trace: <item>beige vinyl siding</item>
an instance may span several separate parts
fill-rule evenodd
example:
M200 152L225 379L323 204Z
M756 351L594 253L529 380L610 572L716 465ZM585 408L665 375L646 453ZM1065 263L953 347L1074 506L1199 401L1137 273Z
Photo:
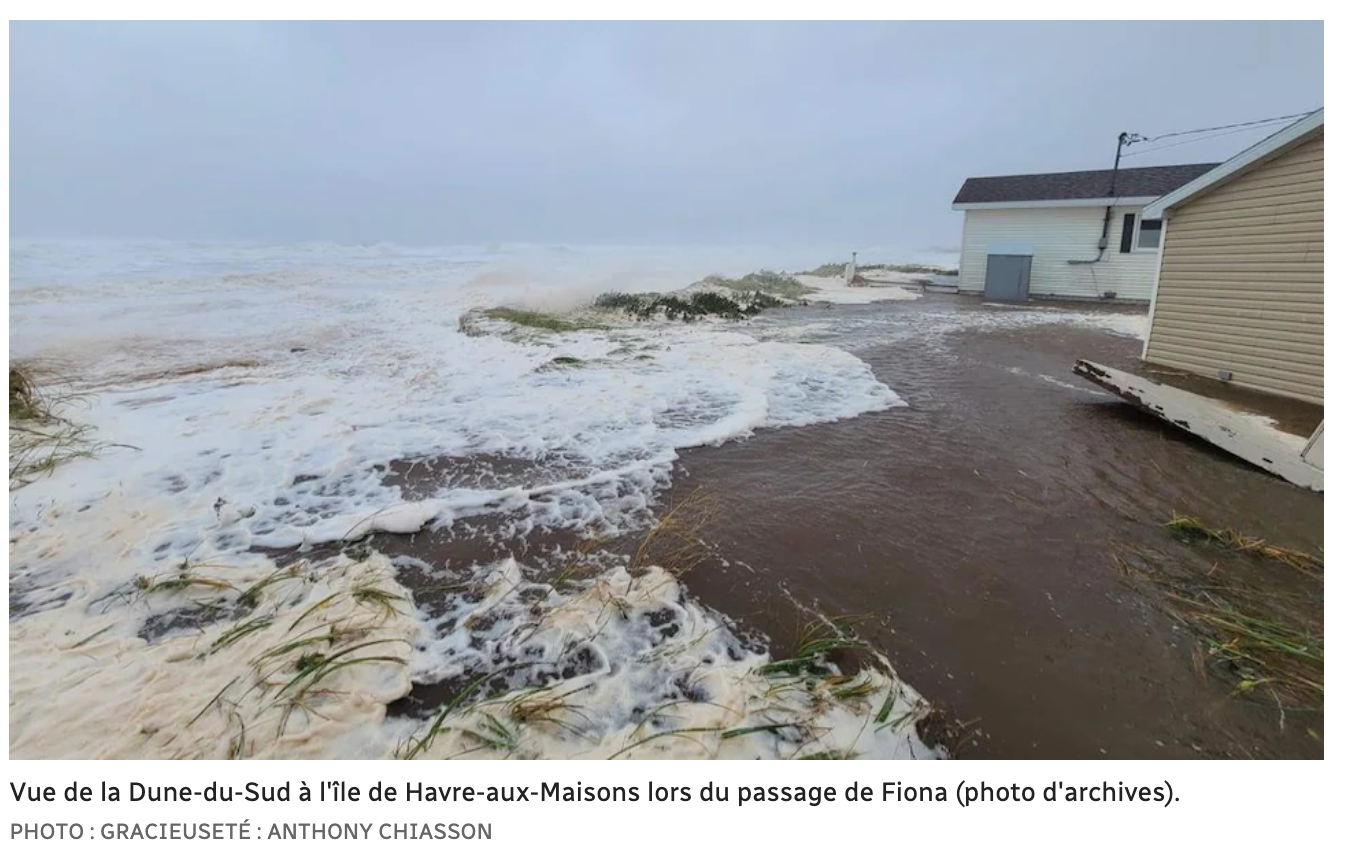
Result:
M1138 221L1141 207L1114 207L1106 251L1101 262L1093 265L1069 265L1068 261L1094 259L1105 212L1104 207L1061 207L966 210L958 287L965 292L984 292L987 255L1007 244L1031 244L1033 255L1030 290L1033 297L1098 298L1113 290L1119 300L1149 301L1158 258L1156 249L1119 253L1124 214L1133 214Z
M1221 371L1231 371L1234 384L1319 403L1323 402L1323 231L1323 134L1319 131L1314 137L1175 209L1169 217L1146 360L1212 377Z

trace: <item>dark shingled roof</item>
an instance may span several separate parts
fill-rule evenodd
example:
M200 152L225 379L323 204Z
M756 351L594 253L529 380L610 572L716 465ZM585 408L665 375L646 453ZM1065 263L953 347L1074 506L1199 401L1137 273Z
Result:
M1215 163L1207 163L1120 169L1117 174L1115 192L1111 194L1111 169L1041 174L967 178L952 204L1091 199L1118 197L1161 197L1219 165Z

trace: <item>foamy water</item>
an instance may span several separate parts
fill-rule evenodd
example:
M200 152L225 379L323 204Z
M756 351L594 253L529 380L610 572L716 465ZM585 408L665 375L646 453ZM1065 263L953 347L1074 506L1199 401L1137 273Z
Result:
M910 330L868 328L865 319L793 325L790 314L745 323L619 324L611 329L548 333L495 323L461 326L468 312L497 304L567 312L605 291L674 290L708 275L813 266L832 257L813 251L556 248L439 248L15 242L11 255L11 358L50 363L90 396L67 416L91 425L102 448L11 494L11 597L23 614L11 621L11 753L16 757L286 757L690 755L694 757L931 756L913 729L925 702L884 668L813 690L763 673L768 655L747 648L726 619L693 600L664 569L633 575L623 568L568 586L531 583L514 563L455 569L456 592L436 616L416 612L385 556L348 556L279 568L257 548L300 548L469 521L503 534L564 529L600 536L647 527L681 450L747 438L774 427L818 424L905 405L838 338L929 336L974 326L1070 323L1129 327L1129 316L1026 312L937 314ZM383 708L418 683L466 681L504 667L498 700L452 713L429 742L429 721L386 719ZM390 461L430 458L506 462L494 480L450 478L408 495L387 475ZM820 282L817 299L894 299L889 288L848 289ZM910 253L882 260L946 263Z
M389 755L412 739L409 723L385 723L381 707L419 681L444 679L468 668L458 647L407 606L380 608L405 593L382 557L282 573L254 549L309 546L481 517L528 530L560 528L612 534L644 525L681 449L738 439L775 426L816 424L904 404L858 359L832 346L756 340L742 324L660 325L553 335L516 330L470 336L459 325L468 310L501 304L564 311L608 290L674 290L711 272L744 273L754 251L691 253L533 248L494 250L18 242L11 253L11 358L54 364L90 397L68 416L92 426L104 447L11 494L12 586L26 614L11 622L11 750L21 756ZM552 632L550 657L589 637L596 662L622 664L644 656L658 666L586 672L587 729L532 732L529 754L572 755L621 750L639 728L678 727L689 713L630 721L593 712L657 708L665 685L697 665L707 670L699 728L743 726L762 656L738 652L716 615L685 601L679 584L657 570L625 586L639 611L679 610L680 620L653 641L605 628L608 619L575 607L610 583L549 595L581 618ZM514 461L515 481L486 488L448 483L410 500L384 478L390 461L428 456ZM277 702L303 688L278 679L312 643L328 651L341 642L363 654L292 708ZM770 728L705 753L779 755L777 732ZM848 748L800 716L806 746L829 752ZM493 620L519 632L530 612L503 602ZM920 701L906 687L894 714L908 714ZM441 755L463 742L462 729L436 743ZM82 727L46 727L71 709ZM677 642L693 665L672 672ZM891 734L917 747L910 723ZM288 659L263 656L280 647Z

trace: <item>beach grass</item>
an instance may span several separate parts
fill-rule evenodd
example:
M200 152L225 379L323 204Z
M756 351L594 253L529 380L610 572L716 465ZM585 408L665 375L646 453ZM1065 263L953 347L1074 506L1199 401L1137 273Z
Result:
M960 272L954 268L943 268L939 266L915 264L866 264L857 266L860 272L869 271L879 271L914 274L924 274L944 276L957 276Z
M10 366L10 398L9 449L10 489L15 490L52 473L60 465L77 459L93 457L105 444L94 442L91 427L71 421L64 414L72 404L83 400L85 396L74 391L71 384L48 366L20 363Z
M691 572L712 555L702 536L710 522L719 515L719 505L711 495L701 490L694 490L687 494L657 518L638 543L628 562L629 571L638 572L652 566L661 566L678 579Z
M9 397L9 417L11 422L48 421L53 417L43 394L35 379L33 369L23 365L11 366L9 373L10 392Z
M794 651L789 657L771 662L760 669L764 675L783 675L795 677L830 674L828 659L830 655L844 652L865 650L866 646L858 637L853 627L853 618L817 618L808 623L800 637Z
M547 313L507 307L496 307L488 309L483 312L484 317L508 322L518 326L532 328L557 333L574 332L593 329L597 329L596 325Z
M1164 525L1171 531L1181 536L1201 539L1235 551L1252 554L1278 561L1306 575L1321 579L1324 568L1323 556L1270 544L1267 540L1249 536L1230 528L1219 529L1208 526L1197 518L1185 516L1175 516Z
M959 272L956 268L944 268L939 266L916 264L890 264L872 263L859 265L856 269L860 272L869 271L881 271L901 273L924 274L947 276L957 276ZM801 271L798 275L829 277L843 276L847 265L841 262L823 264L814 269L807 271Z
M194 588L203 588L221 591L235 591L236 587L226 580L202 575L187 570L159 576L138 576L134 582L134 587L144 595L183 591Z
M743 320L758 314L766 309L791 305L788 301L772 294L760 291L738 291L731 294L708 290L696 290L672 294L647 293L643 294L609 293L598 296L593 305L597 310L619 311L644 320L656 317L689 322L708 317L718 317L730 320Z
M1258 576L1255 580L1226 571L1217 561L1204 574L1163 568L1164 562L1149 560L1142 550L1134 550L1130 559L1114 554L1117 569L1125 583L1148 594L1162 612L1195 635L1198 642L1194 658L1197 666L1228 684L1234 696L1288 710L1321 710L1324 702L1324 636L1321 592L1307 593ZM1175 518L1164 525L1172 531L1204 539L1263 560L1275 561L1309 577L1311 567L1321 568L1321 560L1302 552L1279 548L1228 529L1210 529L1192 518Z
M712 286L737 292L766 295L783 300L800 300L817 290L802 283L790 274L765 270L761 270L735 279L718 276L711 276L702 281L701 285Z
M556 357L550 360L549 365L560 367L567 367L584 365L586 360L579 358L564 355Z
M835 263L827 263L820 265L813 269L798 272L798 275L816 276L823 277L835 277L843 275L847 267L846 263L840 262Z

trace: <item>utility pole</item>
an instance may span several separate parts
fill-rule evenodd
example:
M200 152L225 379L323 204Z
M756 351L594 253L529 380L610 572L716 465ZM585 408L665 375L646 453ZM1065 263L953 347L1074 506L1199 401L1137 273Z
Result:
M1111 173L1107 197L1108 203L1104 212L1101 235L1097 243L1097 253L1095 258L1090 260L1070 259L1068 265L1095 265L1101 261L1108 246L1108 239L1112 213L1112 201L1116 198L1117 178L1123 147L1145 140L1142 135L1130 132L1121 132L1118 136L1115 157Z
M1118 137L1118 142L1116 151L1108 194L1108 198L1114 198L1116 187L1116 180L1123 149L1126 146L1142 141L1145 138L1140 134L1128 132L1121 132Z

